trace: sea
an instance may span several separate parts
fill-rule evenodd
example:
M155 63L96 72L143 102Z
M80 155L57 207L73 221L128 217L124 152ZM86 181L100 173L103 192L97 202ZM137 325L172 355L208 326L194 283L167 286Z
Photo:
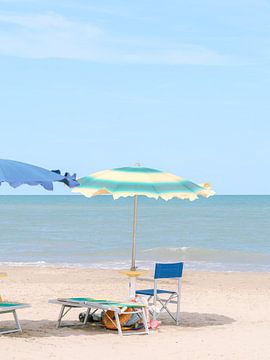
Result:
M79 267L90 268L121 269L130 267L132 236L133 210L133 198L123 198L115 201L109 196L101 196L90 198L78 195L58 196L54 195L30 196L17 195L9 196L2 195L0 199L0 265L29 266ZM193 202L175 199L168 202L140 197L138 204L137 235L137 266L141 268L152 268L155 262L166 262L185 261L185 268L206 271L270 271L270 196L237 196L215 196L208 199L199 199Z

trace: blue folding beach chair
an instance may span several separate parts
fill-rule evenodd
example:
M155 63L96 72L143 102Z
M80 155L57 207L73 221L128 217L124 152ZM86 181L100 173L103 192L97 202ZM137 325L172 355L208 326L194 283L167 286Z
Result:
M156 263L155 268L154 279L154 288L152 289L137 290L135 294L148 296L148 301L149 305L153 305L154 309L152 314L155 321L163 310L168 311L168 313L176 323L176 325L179 325L180 315L180 309L181 287L181 283L183 271L183 261L178 263ZM157 283L159 279L173 279L177 280L177 290L173 291L162 289L158 289ZM168 308L169 303L177 304L176 313L175 317ZM161 305L161 308L159 314L157 314L156 309L157 302Z

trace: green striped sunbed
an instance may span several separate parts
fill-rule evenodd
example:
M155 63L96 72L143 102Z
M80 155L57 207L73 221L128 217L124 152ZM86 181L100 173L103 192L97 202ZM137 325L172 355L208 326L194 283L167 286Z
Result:
M89 297L75 297L73 298L59 298L55 300L49 300L49 304L50 303L61 305L61 308L56 327L58 328L62 326L62 321L65 315L73 308L85 308L86 312L85 319L82 325L86 325L88 317L88 315L98 310L102 310L105 311L109 310L114 311L115 321L119 335L144 334L149 334L146 316L146 310L144 304L129 302L124 302L113 300L101 299L97 299ZM122 314L126 314L128 309L129 314L137 313L141 317L144 327L144 331L136 331L126 332L123 334L119 318Z

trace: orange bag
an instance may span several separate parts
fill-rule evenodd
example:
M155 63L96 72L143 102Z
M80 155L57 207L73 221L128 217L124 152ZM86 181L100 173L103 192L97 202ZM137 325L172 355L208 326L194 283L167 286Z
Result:
M113 330L117 330L117 326L116 321L114 314L114 311L110 310L107 310L104 314L102 320L103 325L108 329ZM132 314L120 314L119 317L119 319L121 326L124 326L128 321L131 318ZM127 312L131 312L134 310L131 308L129 308L125 311ZM129 330L129 328L122 328L122 330Z

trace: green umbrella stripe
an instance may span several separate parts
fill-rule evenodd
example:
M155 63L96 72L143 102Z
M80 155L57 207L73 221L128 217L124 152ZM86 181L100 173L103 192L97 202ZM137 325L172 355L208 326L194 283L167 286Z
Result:
M204 189L203 187L188 181L172 182L149 183L139 182L118 182L114 180L105 180L87 177L83 179L79 179L80 187L82 189L97 189L103 188L109 191L118 191L116 192L130 191L135 192L139 190L141 192L149 192L149 191L157 193L176 192L189 192L193 193Z
M124 167L120 168L116 168L111 171L115 172L130 173L142 173L146 174L157 173L163 173L163 171L155 169L143 167Z

